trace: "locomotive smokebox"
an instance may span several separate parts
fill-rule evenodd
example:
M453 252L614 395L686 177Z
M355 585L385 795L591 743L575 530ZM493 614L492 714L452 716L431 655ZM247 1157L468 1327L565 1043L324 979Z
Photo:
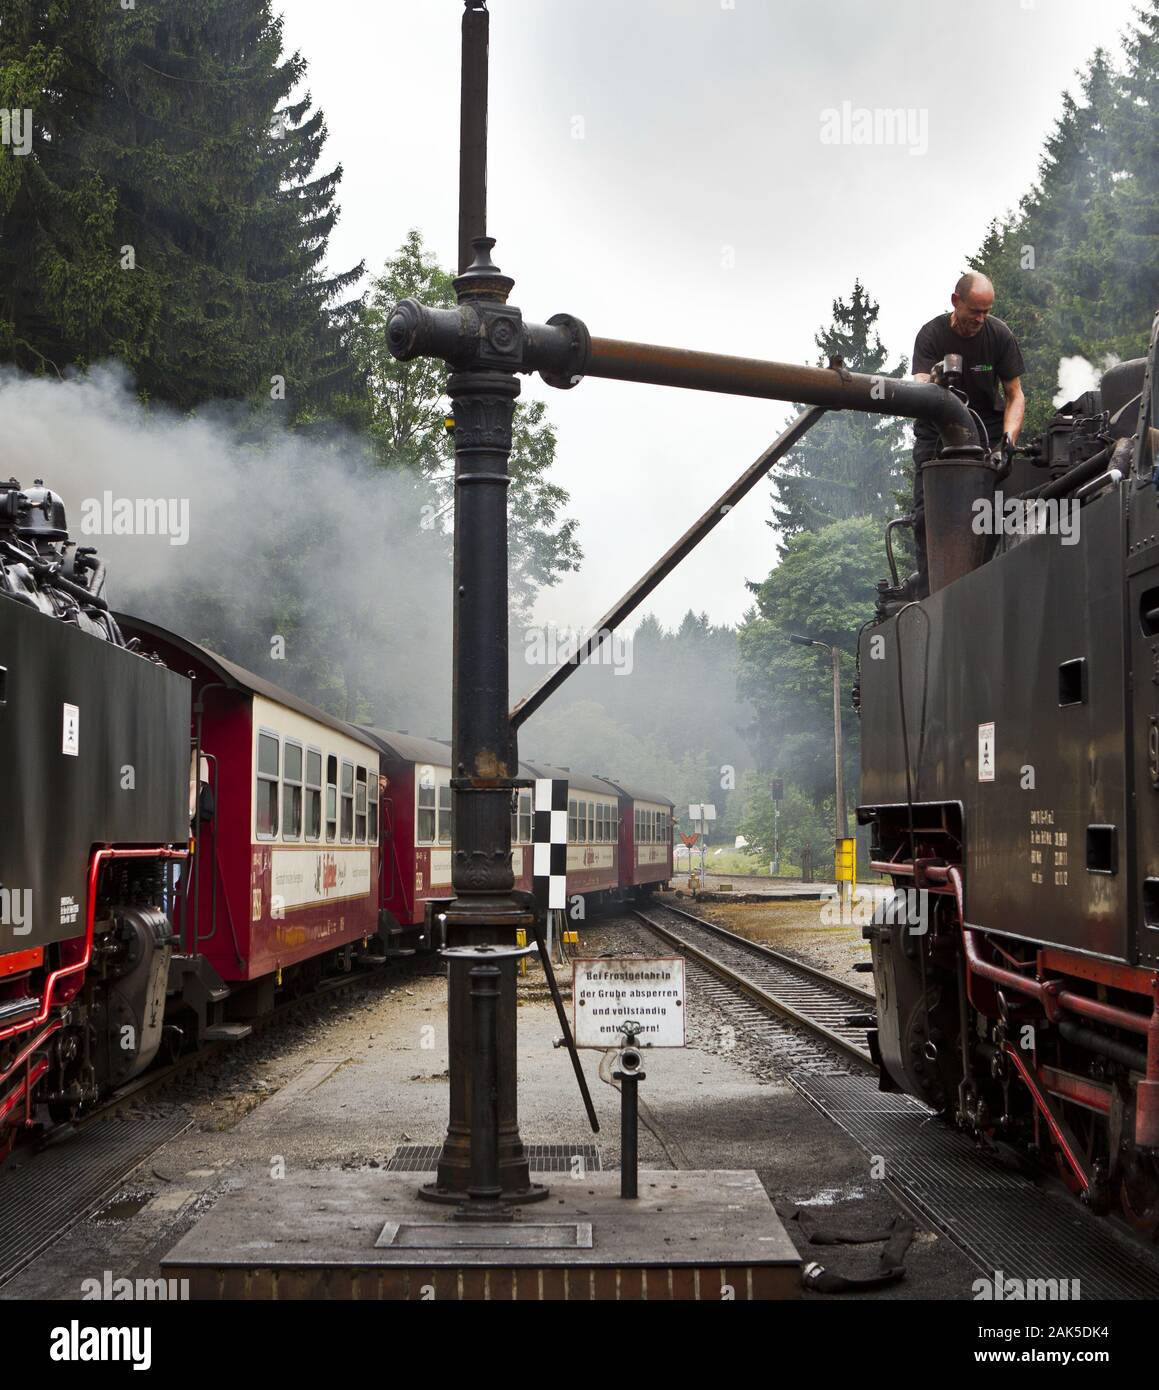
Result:
M975 524L978 517L975 505L980 499L992 505L998 469L978 446L970 446L948 451L922 465L925 506L925 524L931 593L936 592L980 566L985 559L987 546L991 540L990 527Z

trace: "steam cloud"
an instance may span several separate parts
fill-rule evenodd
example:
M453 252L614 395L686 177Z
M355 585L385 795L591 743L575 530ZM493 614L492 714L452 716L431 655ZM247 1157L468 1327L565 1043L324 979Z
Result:
M37 476L63 496L74 542L95 546L108 565L106 595L112 607L170 627L345 718L445 738L450 730L450 539L434 519L438 503L428 484L408 473L374 466L357 440L349 436L305 437L220 406L192 418L139 403L124 371L110 366L61 382L0 371L0 473L30 485ZM187 503L188 543L174 545L166 534L83 534L82 519L96 514L107 492L116 500L171 499ZM273 659L278 635L285 639L285 659Z
M1059 389L1052 399L1052 404L1057 408L1098 387L1102 374L1120 360L1113 354L1108 354L1104 359L1101 367L1097 367L1082 356L1061 357L1058 368L1058 383Z

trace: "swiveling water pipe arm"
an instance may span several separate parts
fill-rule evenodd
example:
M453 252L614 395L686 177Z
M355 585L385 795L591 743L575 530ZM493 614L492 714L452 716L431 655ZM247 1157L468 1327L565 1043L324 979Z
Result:
M567 390L586 376L802 403L834 410L848 409L927 420L937 426L944 446L954 449L979 445L977 430L963 401L935 383L850 372L840 365L819 368L610 339L592 338L583 323L567 314L556 315L545 325L524 324L519 310L511 306L470 303L451 309L429 308L409 298L397 303L387 325L388 348L399 361L422 356L441 357L456 370L484 363L522 373L539 372L547 383ZM489 262L489 251L479 253L478 268L500 274Z

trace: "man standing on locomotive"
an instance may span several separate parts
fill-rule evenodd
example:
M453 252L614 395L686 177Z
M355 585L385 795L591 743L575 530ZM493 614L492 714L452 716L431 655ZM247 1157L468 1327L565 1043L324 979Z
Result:
M1019 379L1025 367L1017 339L1005 323L991 315L996 293L990 280L978 271L962 274L951 296L952 311L928 321L917 333L911 370L916 381L930 381L932 368L951 352L963 358L963 384L969 406L975 411L986 429L990 449L1005 448L1015 443L1024 418L1025 402ZM914 535L918 566L917 587L912 597L926 597L929 591L924 515L922 464L935 456L939 445L936 425L919 419L915 422L914 467ZM997 392L1001 382L1002 399Z

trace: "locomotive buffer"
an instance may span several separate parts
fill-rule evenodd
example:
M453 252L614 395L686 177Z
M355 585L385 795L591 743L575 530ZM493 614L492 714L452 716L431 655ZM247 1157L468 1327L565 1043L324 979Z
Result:
M189 1278L194 1296L481 1297L792 1297L799 1288L799 1259L754 1172L641 1172L640 1185L662 1181L663 1203L620 1198L616 1173L596 1173L554 1186L550 1221L533 1217L546 1189L531 1182L516 1111L515 933L535 923L533 905L515 896L511 861L510 800L518 769L517 730L830 408L930 419L942 438L940 461L961 471L988 465L967 408L941 385L853 374L837 359L823 369L596 338L570 314L532 325L507 301L514 282L490 260L494 240L485 235L488 14L483 0L466 0L462 39L458 308L436 310L407 299L395 307L387 326L388 345L397 358L437 357L448 363L455 446L452 876L456 898L447 911L450 1122L433 1185L422 1175L309 1171L272 1184L263 1176L222 1200L163 1262L168 1274ZM551 385L565 390L591 376L805 403L807 407L590 632L569 658L513 709L508 711L507 491L517 374L537 371ZM384 1228L384 1201L394 1215Z

